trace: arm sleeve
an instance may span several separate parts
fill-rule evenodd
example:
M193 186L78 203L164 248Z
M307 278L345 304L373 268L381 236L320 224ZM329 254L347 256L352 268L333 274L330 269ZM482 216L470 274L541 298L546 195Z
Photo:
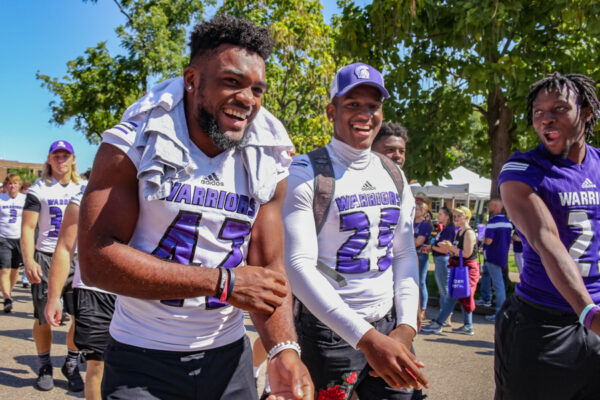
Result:
M392 266L394 279L394 302L397 318L397 325L405 324L412 326L417 332L417 314L419 298L418 279L418 262L413 237L413 226L415 203L412 193L403 173L404 188L402 195L402 203L400 219L396 227L393 242L393 251L394 257Z
M126 154L137 168L140 164L141 156L135 149L134 143L136 136L136 130L139 126L139 121L136 122L132 121L125 121L107 130L102 134L103 138L102 143L108 143L116 147Z
M338 334L355 349L362 336L373 327L348 306L337 293L329 280L316 269L316 265L318 253L318 243L313 213L313 179L312 168L307 161L301 163L293 163L290 169L286 198L283 209L283 215L285 230L285 253L287 274L294 294L317 318Z
M41 204L38 198L34 195L30 193L27 193L25 203L23 209L25 210L37 212L39 213L41 210Z

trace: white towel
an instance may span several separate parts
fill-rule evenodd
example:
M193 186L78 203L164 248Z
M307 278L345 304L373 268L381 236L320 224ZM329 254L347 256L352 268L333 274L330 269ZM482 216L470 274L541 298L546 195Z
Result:
M141 183L143 196L149 200L164 198L170 194L173 179L183 180L187 178L193 165L187 144L189 140L183 104L184 86L183 77L166 80L154 87L143 97L125 111L122 121L138 121L139 125L134 145L141 155L137 176ZM262 106L246 133L243 145L240 149L249 184L249 192L259 203L264 204L272 198L277 184L286 174L292 158L287 153L294 148L282 123Z

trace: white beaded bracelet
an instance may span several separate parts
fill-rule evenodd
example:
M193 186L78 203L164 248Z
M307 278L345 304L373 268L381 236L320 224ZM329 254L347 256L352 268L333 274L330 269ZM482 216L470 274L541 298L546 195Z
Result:
M271 348L268 353L267 356L268 361L271 361L271 359L284 350L288 349L292 349L296 351L296 353L297 351L299 358L301 354L301 350L299 344L295 341L291 341L287 341L278 343Z

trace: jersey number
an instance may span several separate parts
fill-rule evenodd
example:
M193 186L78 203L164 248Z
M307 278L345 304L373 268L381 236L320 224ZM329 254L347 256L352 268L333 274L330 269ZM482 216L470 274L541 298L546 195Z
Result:
M569 254L575 262L581 273L582 277L587 277L590 275L592 263L590 262L583 262L582 260L587 254L591 244L594 240L594 234L591 222L586 212L582 210L573 210L569 212L568 221L568 226L575 227L582 229L579 235L574 241L569 248Z
M167 230L152 254L167 260L171 260L184 265L201 265L193 263L198 237L198 228L202 217L202 213L196 213L180 211ZM250 233L251 227L250 223L246 221L242 221L230 218L226 218L220 230L218 238L232 243L231 250L219 265L219 267L230 268L236 268L243 260L243 255L240 249L245 241L245 237ZM219 302L216 298L207 295L206 304L206 308L215 308L224 306L227 304ZM160 300L164 304L177 307L182 307L184 303L184 299L177 299L175 300Z
M16 223L17 219L17 210L15 209L10 209L9 212L10 213L8 223Z
M63 214L61 208L57 207L49 207L50 221L50 223L54 229L49 231L48 236L49 237L58 237L62 221Z
M354 234L349 237L342 245L337 252L337 262L336 269L343 273L363 273L369 271L370 267L369 263L369 259L358 257L368 243L371 234L369 229L370 225L368 217L364 212L360 211L340 215L340 231L354 231ZM385 254L378 259L377 265L380 271L385 271L392 263L391 251L392 249L393 231L397 223L400 213L399 208L383 208L381 212L379 227L378 242L378 248L386 248Z

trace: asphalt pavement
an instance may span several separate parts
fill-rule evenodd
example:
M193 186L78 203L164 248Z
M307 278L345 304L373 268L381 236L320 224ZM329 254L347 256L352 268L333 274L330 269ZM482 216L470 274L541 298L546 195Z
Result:
M494 388L493 377L493 338L494 326L480 315L474 315L475 336L468 336L452 333L450 328L445 328L441 334L426 335L422 334L417 335L414 345L418 358L426 364L425 372L430 382L430 389L425 390L429 400L484 400L493 399ZM47 400L79 398L84 398L83 393L71 393L67 391L67 382L60 372L66 353L65 339L68 325L54 329L52 350L51 354L54 367L55 388L48 392L37 391L34 386L39 364L37 358L31 330L33 322L33 311L29 289L24 289L18 282L13 294L15 301L13 311L7 315L0 310L0 399L16 400L21 399L43 399ZM245 322L251 340L255 339L257 334L248 318ZM456 312L453 318L453 328L461 325L462 313ZM430 306L427 311L427 318L434 318L440 309ZM85 375L85 363L79 367ZM262 385L262 376L259 382L259 389Z

